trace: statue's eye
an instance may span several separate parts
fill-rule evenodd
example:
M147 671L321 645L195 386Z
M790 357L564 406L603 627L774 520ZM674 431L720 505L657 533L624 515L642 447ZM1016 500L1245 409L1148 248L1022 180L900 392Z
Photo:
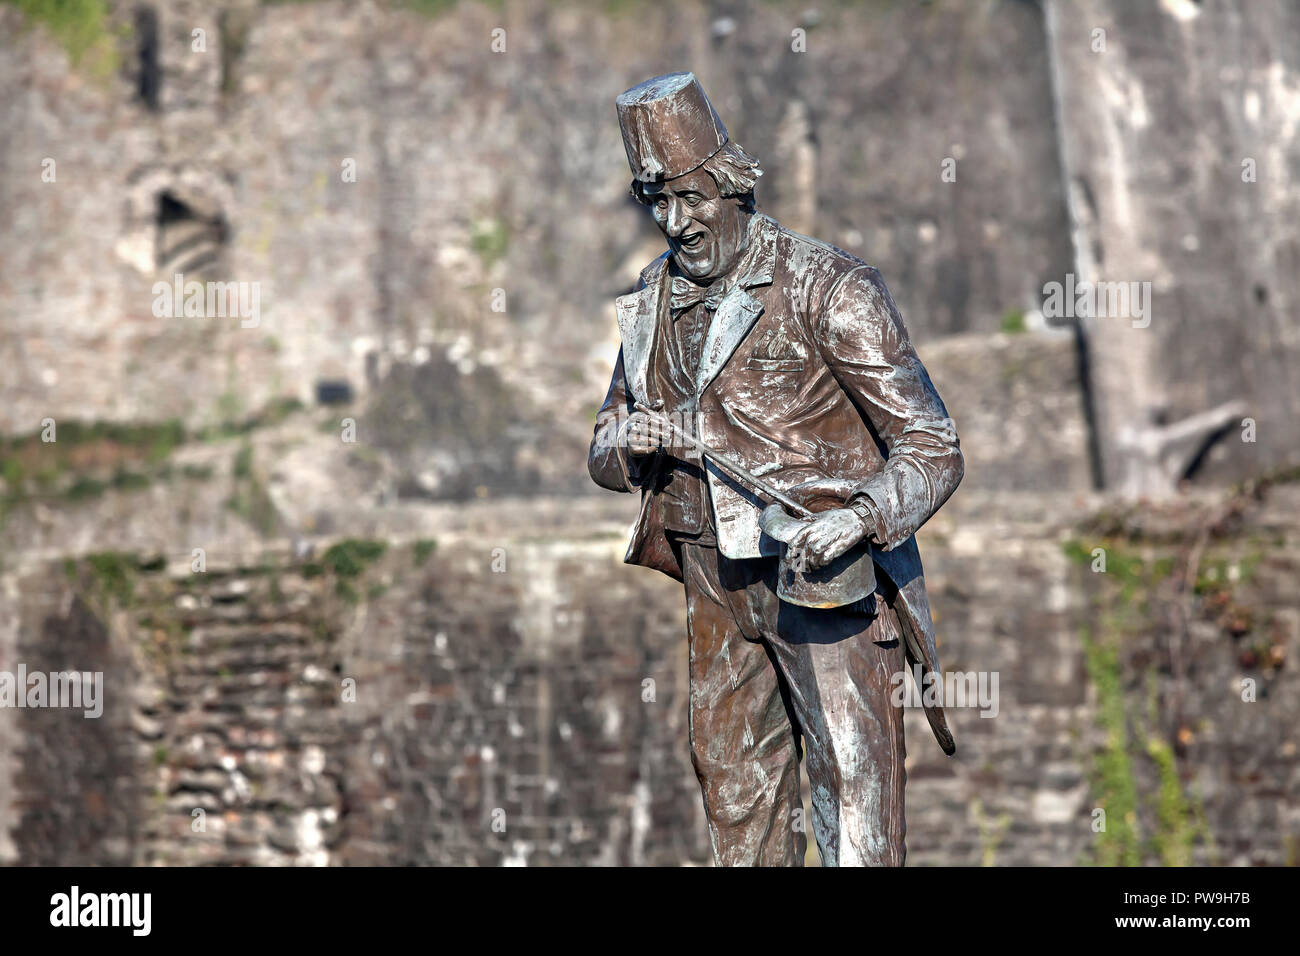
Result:
M685 198L684 201L690 207L694 208L701 202L700 197L691 195Z

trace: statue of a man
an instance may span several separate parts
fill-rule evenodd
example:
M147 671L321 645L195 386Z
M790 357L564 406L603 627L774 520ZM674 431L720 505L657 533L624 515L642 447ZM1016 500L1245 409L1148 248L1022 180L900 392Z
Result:
M588 457L591 476L604 488L642 494L642 508L625 561L658 569L685 583L689 648L690 744L718 865L802 865L805 849L798 762L805 747L812 794L812 825L824 865L902 865L904 858L904 733L900 681L908 660L930 681L940 667L914 532L953 494L964 468L957 435L877 270L842 250L787 230L754 209L759 163L732 141L693 73L677 73L651 79L618 96L617 109L637 199L649 208L669 250L644 269L634 290L616 301L622 344ZM870 592L849 603L786 601L778 591L778 574L825 569L856 547L874 576ZM771 498L699 452L695 440L779 491L844 489L782 545L772 540L759 520ZM926 714L944 752L956 750L940 704L927 695ZM655 425L663 415L692 439L680 443Z

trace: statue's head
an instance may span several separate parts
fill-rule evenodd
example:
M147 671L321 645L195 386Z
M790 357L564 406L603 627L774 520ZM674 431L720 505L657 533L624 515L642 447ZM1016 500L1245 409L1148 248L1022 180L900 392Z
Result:
M653 78L621 94L616 103L627 156L634 175L632 194L650 208L655 220L667 238L672 256L679 269L699 282L709 282L730 272L743 253L748 223L754 209L754 187L762 172L758 162L729 140L727 132L693 73L677 73Z

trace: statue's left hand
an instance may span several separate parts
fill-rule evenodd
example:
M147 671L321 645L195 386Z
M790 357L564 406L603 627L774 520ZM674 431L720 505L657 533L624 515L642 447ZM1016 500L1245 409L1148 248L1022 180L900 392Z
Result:
M801 571L814 570L831 562L846 552L865 537L869 530L861 517L851 509L844 508L822 512L788 542L786 554L787 562L793 569Z

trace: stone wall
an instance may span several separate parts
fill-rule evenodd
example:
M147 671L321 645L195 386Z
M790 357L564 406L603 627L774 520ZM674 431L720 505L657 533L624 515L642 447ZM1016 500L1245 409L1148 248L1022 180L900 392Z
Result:
M25 433L45 418L219 422L287 397L312 403L323 385L367 396L396 364L442 361L489 395L502 375L544 415L532 422L505 403L484 421L471 454L418 442L421 456L444 459L433 471L403 466L402 482L420 496L461 497L482 468L533 468L542 487L572 492L569 473L547 470L545 449L579 445L593 398L603 388L617 346L611 301L662 248L648 217L630 199L611 99L633 80L670 68L695 67L738 139L765 162L760 203L789 224L854 251L881 268L917 341L1037 323L1046 280L1152 282L1153 325L1138 330L1122 319L1087 322L1083 376L1097 475L1113 488L1163 495L1189 473L1214 482L1293 461L1295 414L1287 370L1293 363L1295 151L1297 21L1284 4L1265 3L1247 17L1231 5L1069 3L780 6L630 5L596 15L578 3L455 4L431 16L391 4L184 2L159 5L109 4L120 65L105 73L71 63L56 39L5 5L0 80L19 93L3 104L4 232L0 306L18 333L0 341L0 430ZM261 311L256 329L229 318L155 317L153 285L189 268L191 277L257 283ZM1173 455L1161 481L1130 474L1134 448L1191 415L1223 408L1259 423L1257 442L1211 442L1213 428ZM140 9L156 13L156 95L141 96ZM433 397L450 406L464 393L435 365ZM468 422L423 421L463 444ZM505 52L491 50L495 28L505 29ZM43 181L44 159L56 161L57 181Z
M1038 491L1051 488L1062 494L1087 490L1092 484L1087 413L1077 344L1072 334L966 334L946 337L917 347L919 354L942 397L961 438L966 470L961 487L969 490Z
M181 555L94 555L10 571L1 582L15 609L0 632L0 668L104 670L107 707L98 722L65 710L4 710L0 738L11 788L1 808L10 862L336 864L675 864L708 862L708 844L688 751L682 597L673 581L620 563L631 499L616 499L601 521L592 513L562 536L453 529L435 540L321 542L295 553L271 547L213 558L201 574ZM962 490L921 536L945 668L999 674L998 713L954 709L957 757L943 757L918 711L908 713L908 858L913 864L1058 864L1115 861L1246 863L1291 863L1300 837L1293 670L1297 485L1291 484L1154 511L1099 510L1096 499L1018 495ZM1094 660L1089 647L1119 640L1111 672ZM1098 806L1113 814L1107 835L1091 830ZM1117 745L1107 721L1118 705L1126 737ZM1093 573L1093 547L1108 549L1107 573ZM502 517L481 505L463 528ZM1254 702L1242 701L1242 679L1258 684ZM1171 642L1170 620L1183 620L1178 647ZM1115 828L1132 811L1135 829Z
M1150 327L1136 328L1126 316L1088 321L1098 439L1107 487L1121 488L1135 479L1125 442L1236 401L1243 407L1224 419L1233 426L1230 438L1199 463L1203 481L1239 478L1295 461L1295 427L1300 391L1292 371L1299 357L1296 315L1300 313L1300 244L1294 226L1300 203L1300 75L1300 12L1290 3L1229 4L1174 0L1145 4L1089 0L1046 3L1049 47L1059 95L1062 169L1068 186L1078 279L1151 284ZM1171 479L1181 477L1208 433L1202 431ZM1172 482L1137 481L1135 491L1165 494ZM1238 441L1244 416L1257 422L1256 442Z
M138 96L140 57L124 43L121 68L105 77L85 77L43 28L24 31L17 11L0 6L5 33L22 41L0 45L0 81L23 94L6 101L3 204L16 213L4 225L0 304L18 332L0 342L2 431L33 431L43 418L214 422L254 412L280 397L313 402L318 383L342 381L362 396L383 381L391 364L448 359L451 375L426 367L442 404L456 403L455 378L506 375L525 401L480 423L506 460L583 438L592 403L606 385L617 342L612 300L663 247L649 219L626 195L629 177L611 103L619 91L639 79L670 68L695 67L739 140L764 161L761 204L794 227L844 246L881 267L918 342L961 331L998 329L1006 314L1032 309L1042 279L1065 269L1069 251L1039 14L1032 6L983 2L959 16L937 4L920 12L882 5L809 9L758 4L736 17L689 3L632 7L596 17L578 3L458 4L435 17L373 3L187 3L158 4L157 108ZM155 318L153 286L188 266L191 278L258 282L261 314L255 329L234 318ZM157 222L165 196L194 218L165 229ZM422 493L460 496L464 482L453 473ZM519 418L515 407L544 407L550 428ZM111 4L114 25L130 24L134 6ZM220 221L219 240L192 235L209 218ZM491 29L506 29L506 53L491 52ZM956 183L939 178L945 158L958 162ZM56 182L40 179L45 157L56 160ZM807 32L807 53L791 50L795 29ZM194 29L205 29L206 51L193 50ZM446 451L426 439L419 448L426 458ZM568 475L541 474L551 487L564 486ZM504 312L491 308L497 288L504 290ZM185 237L213 254L196 259Z
M57 37L0 4L0 209L0 521L0 670L103 670L108 702L98 721L55 710L0 710L0 861L16 862L702 864L710 857L687 748L682 594L669 580L618 563L636 503L589 485L585 442L618 345L611 301L663 246L632 200L611 101L625 86L662 71L695 68L736 138L764 161L759 206L880 266L963 439L968 477L921 538L946 667L1000 674L1000 715L954 712L958 757L943 758L919 714L908 714L909 858L913 863L1293 863L1300 826L1294 740L1295 484L1220 486L1295 461L1294 337L1296 20L1285 5L1165 3L692 4L460 3L422 13L397 3L108 3L109 58L72 63ZM1042 284L1065 276L1154 283L1150 328L1103 319L1052 329L1039 312ZM176 273L259 284L260 319L156 317L153 284ZM1130 510L1091 491L1096 481L1171 502ZM1243 416L1257 420L1257 442L1235 441ZM1241 181L1242 158L1257 160L1256 182ZM1094 810L1108 809L1109 830L1093 834Z

